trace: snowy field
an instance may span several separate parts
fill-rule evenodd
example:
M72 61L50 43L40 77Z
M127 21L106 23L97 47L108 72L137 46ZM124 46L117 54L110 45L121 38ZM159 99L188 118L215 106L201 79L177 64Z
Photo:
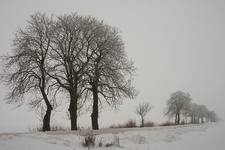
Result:
M221 122L221 123L212 124L194 125L173 126L167 127L159 127L131 129L104 129L91 133L95 135L95 146L88 149L113 150L169 150L225 150L225 124ZM89 148L83 147L82 144L85 134L90 134L91 131L65 132L61 132L57 132L37 133L16 133L0 134L0 150L84 150Z

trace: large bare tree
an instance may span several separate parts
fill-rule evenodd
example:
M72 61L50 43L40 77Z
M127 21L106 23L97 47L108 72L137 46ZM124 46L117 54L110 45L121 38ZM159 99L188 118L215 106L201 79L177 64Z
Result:
M76 14L71 14L69 15L59 16L57 20L54 42L53 50L50 55L52 60L51 67L51 73L48 75L53 79L58 82L59 85L69 93L70 99L69 110L71 122L71 130L77 130L77 116L78 106L82 104L81 98L83 94L86 90L86 81L84 78L85 73L88 68L89 62L96 48L92 40L95 30L91 25L95 23L95 19L88 17L79 16Z
M7 62L5 68L6 72L4 78L6 82L10 87L10 92L7 98L9 104L10 103L14 102L18 103L23 101L25 95L31 96L35 93L39 97L35 99L31 99L30 103L35 107L44 101L46 107L46 111L45 115L43 119L43 131L47 131L50 130L50 122L51 112L53 108L53 103L55 102L53 90L55 83L51 81L49 77L46 73L48 70L47 63L48 65L48 53L51 48L50 44L54 33L54 24L52 18L48 17L44 14L36 13L28 20L28 23L24 29L19 29L16 34L13 43L13 50L12 55L4 57ZM47 97L51 94L51 98Z
M29 22L29 26L24 30L20 30L15 41L16 53L14 57L10 57L8 68L13 68L14 64L19 68L16 73L20 72L17 76L13 74L9 80L10 84L14 87L10 99L21 96L33 89L35 90L39 88L47 108L46 114L43 120L50 120L50 118L52 107L48 97L49 91L53 91L57 92L60 87L69 93L70 100L69 109L72 130L77 130L77 112L79 108L89 98L92 93L93 98L93 111L91 116L93 129L98 129L98 107L100 99L104 99L109 105L116 106L122 102L122 98L133 98L135 95L135 91L131 83L132 76L135 69L132 61L129 61L124 49L124 44L116 28L113 28L99 21L93 17L85 16L81 16L74 14L59 16L54 19L45 17L45 15L39 14L35 14ZM43 130L50 130L50 124L45 125L48 121L44 121L44 125ZM31 103L37 105L39 101L34 101ZM24 85L24 80L26 81Z
M121 38L117 29L103 23L104 22L96 21L92 28L96 29L93 35L92 42L95 46L93 54L89 63L89 67L86 73L88 77L90 88L86 88L91 91L93 99L91 119L92 121L92 129L99 129L98 120L99 110L99 106L100 102L103 103L103 99L107 103L112 106L116 106L121 103L123 98L133 98L136 94L135 90L131 83L132 76L135 70L135 68L132 61L129 61L124 48L124 44Z

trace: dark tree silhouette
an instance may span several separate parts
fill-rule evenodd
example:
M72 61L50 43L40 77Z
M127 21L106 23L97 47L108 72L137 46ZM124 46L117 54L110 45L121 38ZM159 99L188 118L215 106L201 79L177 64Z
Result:
M99 129L98 120L99 108L99 104L104 99L108 104L112 106L116 106L121 103L123 98L132 98L137 94L134 88L131 84L131 78L135 70L134 65L133 67L133 62L129 61L124 49L124 44L119 34L117 29L105 24L102 22L97 21L93 18L96 22L92 27L97 31L93 34L93 38L92 42L95 46L95 48L89 64L89 68L86 74L88 78L90 88L88 88L92 93L93 99L92 112L91 116L92 122L92 129Z
M7 102L10 103L14 102L18 103L23 101L25 95L29 93L40 93L42 99L31 100L30 104L34 107L41 105L38 105L44 101L46 107L46 111L45 115L43 119L43 131L50 131L50 122L51 112L53 108L54 98L51 101L47 95L51 95L54 97L55 93L51 91L55 88L55 83L51 81L49 77L46 73L48 69L47 62L48 64L48 53L51 49L50 44L53 36L54 26L52 26L53 21L44 14L38 13L32 15L28 23L24 29L19 29L16 34L15 38L13 42L13 54L4 58L7 62L5 67L6 73L4 76L5 82L9 85L11 90L7 98Z
M96 29L92 27L95 22L95 19L88 17L83 17L76 14L69 15L59 16L56 24L57 28L55 32L54 45L53 51L51 53L52 62L51 65L51 73L48 75L59 83L58 84L68 92L70 96L69 110L71 122L71 130L77 130L77 116L78 106L83 104L81 99L82 95L87 91L86 84L86 80L84 80L84 76L89 64L91 58L94 53L96 48L95 43L93 43L93 36L96 30Z
M26 93L33 92L36 94L38 88L46 106L46 113L43 120L43 130L50 130L50 118L53 107L53 103L49 99L50 96L54 98L60 88L68 92L70 98L69 102L69 111L71 122L71 130L77 130L77 116L78 110L92 94L93 100L93 109L91 117L93 129L98 129L98 118L99 104L103 99L110 105L115 107L122 102L122 98L132 98L137 94L131 83L131 80L135 69L132 61L129 61L124 49L124 44L116 28L111 27L99 21L93 17L85 16L80 16L76 14L65 15L61 16L48 18L43 14L38 13L32 16L27 27L23 30L19 30L14 41L15 54L7 58L8 63L6 68L12 71L5 78L12 87L12 90L7 100L16 101L23 98ZM41 101L35 100L30 103L38 107Z

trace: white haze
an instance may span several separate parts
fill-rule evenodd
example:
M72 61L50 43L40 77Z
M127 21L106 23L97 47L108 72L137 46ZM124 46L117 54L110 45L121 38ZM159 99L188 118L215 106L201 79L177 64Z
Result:
M135 119L139 121L138 117L135 113L135 107L139 102L148 101L154 107L145 120L160 122L167 120L162 114L166 105L166 101L171 93L180 90L190 93L193 101L200 104L205 104L210 110L216 110L219 117L223 117L225 113L224 108L225 104L224 100L225 96L225 14L225 1L221 0L138 0L88 0L38 0L34 1L26 0L15 1L9 0L0 0L0 17L1 21L0 28L0 54L5 54L10 52L13 35L19 26L23 27L30 15L38 11L50 14L62 14L76 12L81 15L92 15L110 25L118 27L125 42L127 55L134 60L138 69L136 77L134 79L135 85L140 92L139 96L134 100L125 100L119 111L114 111L107 106L100 114L100 127L105 127L112 124L122 123L129 119ZM4 104L1 100L0 105L0 132L15 131L23 131L30 127L37 125L38 121L35 114L26 106L15 109L15 106ZM53 123L69 126L69 121L61 108L53 117ZM87 127L90 126L90 112L86 115L79 117L79 125ZM7 91L6 87L1 84L0 94L2 100Z

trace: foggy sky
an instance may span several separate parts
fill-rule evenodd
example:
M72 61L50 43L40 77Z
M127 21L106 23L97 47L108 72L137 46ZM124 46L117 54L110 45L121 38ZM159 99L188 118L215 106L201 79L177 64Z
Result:
M190 93L193 101L199 104L205 104L210 110L216 110L219 117L223 117L225 113L224 107L225 89L225 1L221 0L135 0L57 0L39 0L35 1L27 0L14 1L10 0L0 0L0 55L5 54L11 50L11 46L13 35L16 31L18 27L23 27L28 19L30 15L38 11L53 14L61 15L67 13L77 12L80 15L90 15L102 20L109 25L118 27L125 43L127 53L129 58L133 59L137 68L137 74L134 79L136 88L141 92L135 100L126 100L124 104L120 107L120 111L114 111L108 107L101 111L99 121L101 127L105 127L111 124L118 123L122 123L130 119L140 120L135 113L135 107L139 102L148 101L154 107L145 120L160 122L167 120L163 115L164 109L171 93L180 90ZM28 128L37 125L38 121L33 112L26 105L15 109L15 105L7 105L0 101L0 132L13 131L24 131ZM53 123L68 125L69 123L63 110L56 110L60 115L54 115ZM91 126L90 117L90 113L83 116L79 119L80 126ZM8 90L1 84L0 95L2 100Z

